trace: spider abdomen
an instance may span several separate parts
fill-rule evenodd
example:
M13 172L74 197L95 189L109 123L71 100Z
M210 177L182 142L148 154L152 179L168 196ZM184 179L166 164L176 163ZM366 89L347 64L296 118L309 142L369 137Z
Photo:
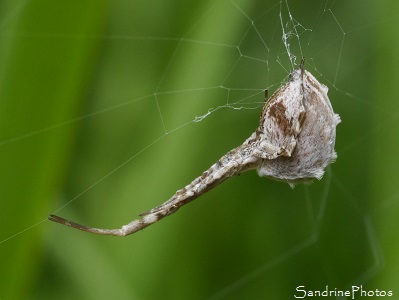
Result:
M327 87L319 83L311 73L303 70L297 70L293 72L291 81L286 84L295 84L300 86L300 95L297 100L302 102L305 109L304 119L302 121L300 130L296 138L296 142L295 147L291 155L281 155L273 159L264 159L262 164L257 168L259 176L263 176L278 180L285 181L292 185L298 182L321 178L327 165L333 162L337 156L334 149L336 134L336 127L340 120L339 115L334 113L329 99L327 95ZM286 105L285 115L287 119L295 112L289 112L290 106Z

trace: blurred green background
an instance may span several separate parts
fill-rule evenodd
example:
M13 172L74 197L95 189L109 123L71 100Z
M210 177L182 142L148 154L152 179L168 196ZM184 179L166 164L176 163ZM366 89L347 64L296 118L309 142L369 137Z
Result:
M105 1L2 0L0 7L0 299L198 299L293 299L297 285L311 289L350 289L352 285L362 285L365 290L391 290L398 296L399 241L396 237L399 224L398 153L399 104L395 90L399 74L399 4L395 1L288 1L294 22L290 20L285 2L273 1L193 1L173 0ZM320 182L291 189L287 185L260 178L253 171L229 180L172 216L132 236L122 238L90 235L45 220L53 212L86 225L107 228L119 227L133 219L139 213L160 204L206 169L226 152L242 143L257 127L263 99L263 88L269 88L269 95L282 83L292 68L282 41L280 11L285 29L298 32L301 49L295 36L290 39L291 50L299 62L302 55L306 56L306 68L330 88L329 95L335 110L342 118L337 134L338 159ZM239 101L235 106L255 109L220 108L200 122L190 122L212 109Z

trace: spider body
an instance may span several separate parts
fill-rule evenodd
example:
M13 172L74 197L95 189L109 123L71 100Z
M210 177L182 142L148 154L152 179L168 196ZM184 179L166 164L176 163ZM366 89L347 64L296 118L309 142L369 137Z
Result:
M140 214L141 218L136 219L118 229L103 229L87 227L53 215L49 219L56 222L85 231L100 234L122 236L129 235L142 229L177 211L180 207L192 201L229 178L233 176L252 169L257 169L258 175L289 183L292 186L299 182L304 182L314 179L319 179L323 176L325 167L336 159L337 155L334 150L336 134L336 125L340 122L340 118L333 110L327 94L327 87L319 83L311 73L304 70L302 61L301 68L292 72L289 81L277 90L266 102L261 115L259 127L243 144L228 152L207 170L189 184L175 193L169 200L145 213Z

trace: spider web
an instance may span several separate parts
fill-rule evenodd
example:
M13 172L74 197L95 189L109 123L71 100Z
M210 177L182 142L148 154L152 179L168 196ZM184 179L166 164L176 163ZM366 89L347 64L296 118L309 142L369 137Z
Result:
M263 2L222 0L196 3L175 2L174 6L156 1L139 2L121 1L111 4L103 15L101 29L94 33L76 33L75 29L40 31L21 26L16 29L12 26L33 5L31 1L22 1L9 7L0 19L1 37L5 40L34 40L44 44L56 41L71 45L95 40L98 50L91 52L92 68L85 80L84 95L74 95L84 103L76 106L69 117L48 118L38 126L23 125L2 136L0 143L3 157L49 138L66 137L65 152L57 161L62 169L43 202L34 206L31 202L37 198L22 198L13 186L3 186L2 204L1 257L10 257L2 272L13 275L7 285L20 288L29 285L29 294L41 299L62 294L67 298L174 299L227 299L292 298L298 285L310 290L350 290L354 284L367 290L398 290L397 285L383 275L391 262L382 249L388 233L380 230L380 216L398 203L397 190L391 188L378 205L373 203L371 182L370 167L364 163L370 156L369 144L397 119L397 111L375 105L364 87L371 79L362 77L371 52L358 50L378 21L368 3L358 1L342 4L329 1L279 1ZM136 215L165 201L177 190L187 184L229 150L241 144L257 127L266 89L270 96L299 64L305 56L305 67L330 89L329 96L336 112L340 114L343 121L338 127L337 144L338 159L320 182L291 189L287 185L259 178L254 171L229 180L172 216L145 230L125 239L98 237L61 227L46 221L48 213L53 212L86 225L101 227L118 227L132 220ZM42 255L36 262L30 261L21 244ZM382 116L375 125L364 122L374 110ZM26 270L25 280L15 279L22 268ZM11 196L19 204L14 207L5 199ZM4 47L2 57L10 56L11 50ZM7 79L2 72L0 86L5 86ZM42 271L38 276L30 274L39 267ZM9 112L3 104L2 116ZM32 177L43 175L25 171ZM378 213L370 213L374 205Z

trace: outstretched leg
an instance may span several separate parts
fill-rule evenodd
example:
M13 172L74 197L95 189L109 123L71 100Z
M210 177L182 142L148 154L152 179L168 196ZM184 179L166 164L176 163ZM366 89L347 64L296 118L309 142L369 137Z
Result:
M178 190L170 199L161 205L147 212L140 214L141 217L123 226L119 229L103 229L84 226L54 215L50 215L49 220L71 227L84 231L97 234L119 236L125 236L136 232L158 221L175 212L182 206L192 201L221 183L230 177L241 173L250 169L254 169L261 163L261 159L247 155L252 152L250 146L244 143L243 145L229 152L200 176L194 180L188 185L182 189Z

